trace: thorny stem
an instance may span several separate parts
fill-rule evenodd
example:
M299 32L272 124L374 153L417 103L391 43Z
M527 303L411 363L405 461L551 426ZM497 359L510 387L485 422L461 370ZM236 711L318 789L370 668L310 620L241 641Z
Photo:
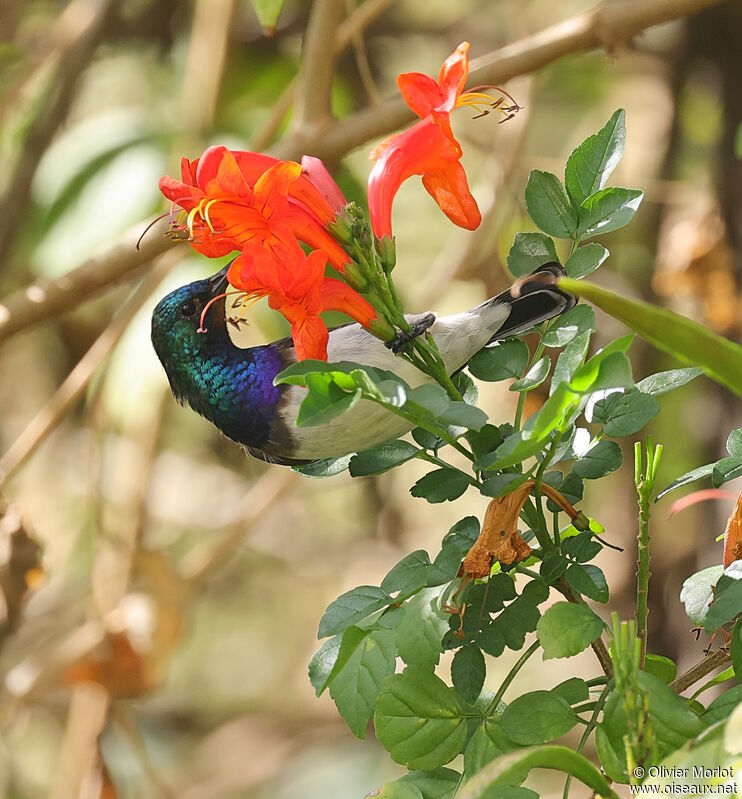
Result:
M647 456L646 473L642 473L642 446L640 442L635 442L635 483L638 495L639 519L637 542L638 546L637 563L637 591L636 610L637 636L641 645L639 666L642 670L645 664L647 645L648 589L650 575L650 535L649 528L651 497L653 493L656 475L662 452L662 445L653 446L650 438L647 438L646 446Z

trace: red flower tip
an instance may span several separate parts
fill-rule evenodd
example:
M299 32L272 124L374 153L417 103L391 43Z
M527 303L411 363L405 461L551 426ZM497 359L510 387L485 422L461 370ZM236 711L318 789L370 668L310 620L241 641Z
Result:
M371 153L376 162L368 180L368 200L373 230L377 238L392 234L391 215L392 202L401 184L412 175L421 175L426 189L436 201L443 212L456 224L467 229L475 229L482 222L479 209L470 191L464 170L460 163L461 147L453 135L450 125L450 114L457 105L468 75L468 42L463 42L446 60L440 69L437 81L421 73L405 73L399 76L398 85L404 99L421 120L409 129L386 140Z

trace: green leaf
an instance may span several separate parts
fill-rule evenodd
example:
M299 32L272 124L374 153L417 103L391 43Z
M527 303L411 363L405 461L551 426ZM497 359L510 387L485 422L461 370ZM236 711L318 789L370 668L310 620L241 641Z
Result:
M537 387L543 383L549 373L551 365L551 360L549 356L544 356L529 369L524 377L514 382L510 387L510 391L516 392L529 391Z
M425 550L416 550L406 556L391 569L381 582L381 589L389 594L400 592L403 596L425 585L430 567L430 560L428 554Z
M545 234L534 232L517 233L507 258L508 269L514 277L530 275L542 265L558 261L557 255L553 240Z
M591 333L590 331L584 331L576 336L573 340L569 342L564 350L559 356L555 366L550 389L550 394L554 393L557 387L561 383L569 383L582 364L588 349Z
M314 478L323 478L330 477L343 472L347 469L353 454L349 454L338 458L332 458L314 461L305 465L295 466L291 467L292 471Z
M742 475L742 458L734 456L722 459L713 465L712 474L712 484L714 488L718 488L725 483Z
M586 198L580 206L577 232L578 238L585 238L614 231L626 225L631 221L643 198L643 191L616 187L608 187L597 192Z
M528 212L533 220L544 232L557 237L571 239L575 237L578 223L577 213L571 204L564 187L558 177L552 173L534 170L530 173L525 192L525 199Z
M440 604L441 588L429 588L420 591L403 606L403 617L396 627L396 643L398 653L407 664L423 667L431 671L438 664L443 647L441 643L444 635L449 628L449 617L442 612Z
M412 430L411 433L413 439L418 445L424 449L436 451L446 444L441 438L428 431L418 427Z
M726 448L730 455L737 457L742 457L742 428L738 428L730 432L726 444Z
M456 652L451 665L451 674L453 685L464 700L472 704L477 698L481 692L486 674L486 667L484 657L480 649L472 644L467 644Z
M492 382L512 378L519 379L529 362L529 351L526 343L517 338L509 338L485 348L476 353L469 362L468 368L472 375L481 380Z
M355 406L361 397L361 389L354 389L351 393L339 387L333 380L330 375L310 374L306 377L308 392L301 405L297 414L296 423L297 427L305 426L309 427L322 425L351 409Z
M566 602L559 602L547 609L537 624L537 635L543 649L543 659L570 657L582 651L599 638L604 628L604 624L600 618L587 607Z
M595 313L590 306L581 303L550 322L547 330L543 337L544 346L555 348L563 347L580 334L595 330Z
M424 799L421 791L412 783L403 781L403 779L398 779L384 785L377 791L369 795L374 797L374 799Z
M649 699L650 714L655 722L659 722L666 730L683 739L683 742L700 734L705 725L698 717L674 691L659 678L649 673L640 671L638 675L639 686L646 691ZM663 733L658 728L656 732L660 737Z
M354 455L350 461L349 468L351 476L356 477L380 474L413 458L419 452L418 448L408 442L400 440L393 440Z
M647 653L645 661L645 670L662 680L665 684L669 685L677 676L677 664L669 658L663 656Z
M328 606L319 624L318 638L322 638L335 635L389 604L391 600L388 594L379 587L371 586L360 586L341 595Z
M586 682L580 678L574 677L566 680L553 688L552 693L559 695L570 705L575 705L589 700L589 688Z
M547 552L543 558L539 573L544 580L552 585L561 575L565 573L569 563L565 557L556 553L551 552Z
M413 771L399 780L399 782L414 785L421 793L423 799L452 799L461 776L458 772L448 768L438 768L430 771Z
M476 431L480 430L487 422L488 417L486 413L480 409L463 401L451 401L445 411L440 415L439 419L449 425L454 425L459 427Z
M467 740L467 727L463 708L454 690L433 674L419 667L406 668L404 673L387 678L377 699L375 717L376 738L396 762L406 765L410 768L433 769L446 764L461 752Z
M573 151L567 162L565 172L565 182L568 193L575 206L579 206L586 198L605 187L608 179L623 156L625 145L625 111L619 108L599 132L589 137Z
M729 649L735 674L738 680L742 680L742 619L737 621L732 631L729 645Z
M736 618L742 611L742 579L734 579L722 590L721 579L716 585L712 604L709 608L704 623L704 629L709 633L715 631L724 624Z
M591 274L599 268L609 255L609 251L604 247L597 243L590 243L577 249L570 257L565 265L566 274L573 279L581 279Z
M560 278L558 282L561 288L568 292L584 298L631 327L646 340L661 351L670 353L688 365L701 367L708 376L730 389L738 396L742 396L742 348L729 340L715 334L705 326L663 308L612 292L584 281L575 281L568 278Z
M337 660L343 636L337 635L324 641L319 650L315 653L310 661L308 668L308 672L311 685L315 690L316 695L320 696L327 686L327 682L334 667Z
M468 431L464 436L470 445L475 457L479 457L494 450L502 441L502 434L499 428L491 424L487 424L478 431Z
M677 478L669 485L659 493L655 501L659 500L667 494L694 481L712 474L715 464L708 464L692 470Z
M571 564L567 570L566 575L567 582L570 586L581 594L589 598L602 603L608 602L609 596L609 589L604 574L598 567L591 564L584 565L576 564Z
M605 436L618 437L630 436L642 429L659 411L659 402L650 395L634 390L624 394L618 393L609 395L595 404L593 412L593 421L603 423Z
M329 691L339 711L353 734L362 740L365 736L366 728L373 714L379 690L385 679L394 673L396 654L394 643L394 632L390 630L365 631L352 627L345 631L338 659L339 668L334 669L329 681ZM347 647L347 657L343 651Z
M570 730L579 720L567 701L561 696L550 691L540 690L524 694L518 697L507 706L500 717L500 725L506 736L515 743L522 745L530 745L549 742L560 737Z
M453 468L441 468L428 473L418 480L410 490L412 496L425 498L428 502L433 504L448 501L452 501L463 495L470 484L466 475Z
M573 467L573 472L583 479L598 479L618 469L622 463L622 454L619 446L614 442L600 441L575 461Z
M636 388L643 393L655 396L665 393L680 387L690 382L703 373L703 370L697 367L687 368L674 369L654 374L645 378L636 384Z
M258 20L266 35L271 36L275 30L284 4L284 0L251 0L254 9L258 18Z
M562 540L562 552L581 563L589 561L599 553L602 548L600 544L593 538L592 533L588 530Z
M525 748L500 756L488 764L471 779L464 784L458 793L457 799L482 799L487 789L508 785L516 776L523 780L522 774L536 768L547 768L570 774L592 789L598 796L618 799L605 779L586 757L567 747L554 745Z
M700 626L704 624L713 595L713 589L723 572L723 566L719 565L706 568L692 575L684 581L680 594L680 601L684 604L686 613L695 626Z
M486 479L480 488L480 492L485 496L496 498L504 496L514 490L526 481L526 476L522 474L510 473L498 474L490 478Z
M430 383L426 383L411 390L408 394L408 400L423 408L436 417L444 413L449 406L450 400L446 392L440 385Z
M462 559L477 539L480 529L479 521L476 517L470 516L462 519L452 527L443 539L441 552L437 555L428 573L428 586L434 586L449 582L457 575Z

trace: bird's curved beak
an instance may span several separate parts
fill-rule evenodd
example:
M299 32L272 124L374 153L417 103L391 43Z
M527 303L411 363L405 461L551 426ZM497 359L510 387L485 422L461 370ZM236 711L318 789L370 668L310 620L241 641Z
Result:
M214 297L224 293L228 288L227 274L232 262L231 260L226 266L207 279L209 290Z

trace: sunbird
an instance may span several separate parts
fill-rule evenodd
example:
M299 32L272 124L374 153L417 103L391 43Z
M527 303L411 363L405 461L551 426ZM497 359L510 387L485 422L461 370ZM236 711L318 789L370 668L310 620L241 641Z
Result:
M228 265L211 277L179 287L160 301L153 312L151 333L153 346L164 368L175 399L201 414L232 440L245 446L250 454L269 463L299 465L365 450L410 432L414 425L371 401L361 400L356 406L323 425L296 427L297 412L307 390L295 385L274 385L274 377L297 360L291 338L284 338L265 345L243 348L232 342L227 321L227 300L209 303L226 291ZM474 308L454 315L439 317L432 313L405 316L414 334L432 333L450 376L462 369L476 353L493 342L522 333L569 310L577 300L555 286L555 278L565 273L559 263L547 263L526 279ZM433 380L392 350L405 343L403 336L390 347L356 323L338 326L329 332L328 362L348 361L393 372L413 387ZM207 323L201 328L201 318L205 308Z

